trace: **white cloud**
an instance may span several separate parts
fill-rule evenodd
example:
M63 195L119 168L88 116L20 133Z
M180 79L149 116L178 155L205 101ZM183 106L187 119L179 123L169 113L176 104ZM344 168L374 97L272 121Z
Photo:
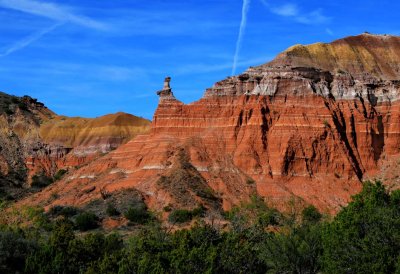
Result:
M324 15L321 9L317 9L310 12L302 12L296 4L289 3L282 5L278 6L269 4L266 0L260 0L263 5L271 12L280 16L291 18L295 21L299 23L306 24L317 24L329 22L331 18Z
M42 2L31 0L0 0L0 7L6 8L26 13L43 17L51 19L56 21L63 22L69 22L86 27L94 29L103 30L108 29L105 25L90 18L80 15L74 13L71 9L67 7L54 4L55 3Z
M271 8L271 11L276 14L283 16L289 17L293 16L297 16L299 12L297 6L293 4L285 4L285 5L273 8Z
M322 14L322 10L318 9L306 14L298 16L294 19L297 21L304 24L314 24L325 23L329 21L330 19L330 18Z
M332 36L334 35L333 31L329 28L325 28L327 29L325 30L327 34L328 34Z

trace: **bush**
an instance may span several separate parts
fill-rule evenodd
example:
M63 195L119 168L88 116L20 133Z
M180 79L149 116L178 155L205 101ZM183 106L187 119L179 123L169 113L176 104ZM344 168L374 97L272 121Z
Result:
M37 174L32 177L32 181L31 186L34 187L41 188L46 187L52 183L53 183L53 179L42 173L43 174Z
M82 231L85 231L97 228L99 226L98 222L99 220L97 216L94 213L90 212L85 212L76 216L75 223L76 228Z
M11 101L13 104L18 104L20 101L21 100L17 97L13 97L12 96Z
M172 211L172 207L169 203L169 205L163 207L164 212L171 212Z
M192 217L204 217L205 211L206 213L206 208L202 205L201 205L196 208L192 210Z
M18 108L22 110L28 111L28 108L26 103L21 101L21 102L18 103Z
M263 226L267 226L270 225L275 226L280 224L280 220L282 219L282 215L281 214L278 210L272 208L267 210L259 212L257 215L257 223Z
M193 216L193 215L192 211L184 209L178 209L171 212L168 218L168 221L171 223L184 223L192 220Z
M15 170L13 170L9 173L9 177L13 178L14 181L21 181L25 182L27 177L27 170L24 168L19 168Z
M108 216L116 216L120 215L120 212L117 210L113 204L109 203L107 206L106 212Z
M13 232L0 232L0 273L22 273L25 267L25 259L35 248L34 244L18 234Z
M324 119L323 124L325 127L330 127L330 125L328 121L326 119L325 121Z
M322 217L322 214L312 205L309 206L303 209L302 213L302 217L303 223L316 223L320 221Z
M136 224L144 224L148 222L151 218L151 216L146 207L144 204L139 204L141 205L136 205L129 208L124 214L125 218L126 218L130 221Z
M8 109L5 110L5 113L8 115L13 115L14 113L14 111L13 110L8 108Z
M252 178L248 178L246 182L247 185L251 185L255 184L255 182Z
M53 216L57 217L58 216L71 217L75 216L78 212L78 209L74 207L70 206L62 206L59 205L51 207L48 213Z
M55 182L56 181L57 181L61 179L67 172L67 170L63 169L61 169L57 171L53 178Z
M361 192L353 197L353 201L346 207L341 210L332 222L327 225L323 232L323 243L324 251L323 258L324 268L324 273L395 273L397 266L397 262L400 252L400 218L399 197L397 191L390 195L380 181L375 183L366 182Z

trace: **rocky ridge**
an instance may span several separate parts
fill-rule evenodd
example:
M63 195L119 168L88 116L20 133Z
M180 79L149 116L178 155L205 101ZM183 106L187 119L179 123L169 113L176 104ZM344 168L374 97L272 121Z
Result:
M293 198L300 203L311 203L326 212L334 213L361 189L361 180L379 173L384 159L400 158L399 96L400 92L400 37L364 34L338 40L331 43L292 47L267 64L249 69L242 74L219 82L205 92L203 98L196 102L186 105L175 98L167 80L163 89L159 92L160 100L148 135L140 135L103 157L78 170L70 176L25 201L49 207L58 204L69 204L83 206L94 200L107 200L102 193L112 194L123 189L136 189L150 208L161 211L166 204L178 208L194 208L200 204L216 212L218 206L226 210L255 194L265 197L273 205L284 209ZM187 180L199 185L209 194L208 199L184 187ZM51 193L58 193L58 199L50 199ZM219 202L210 204L209 197ZM89 194L85 191L88 187L92 190ZM167 187L172 184L180 187Z
M36 175L51 177L61 169L69 169L83 165L129 141L132 137L149 129L149 121L129 114L119 113L103 116L98 118L90 119L76 117L72 118L57 115L35 99L28 96L20 97L0 93L0 122L1 126L0 137L0 189L4 195L18 197L24 188L28 188L31 182L31 178Z

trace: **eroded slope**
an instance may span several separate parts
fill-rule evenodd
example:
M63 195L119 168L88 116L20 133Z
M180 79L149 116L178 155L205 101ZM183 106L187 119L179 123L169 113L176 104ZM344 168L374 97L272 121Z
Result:
M198 203L212 210L212 205L203 197L190 190L190 185L178 196L175 172L181 173L182 164L177 159L178 152L183 150L187 158L187 165L197 169L196 181L200 186L206 183L217 200L222 200L222 209L228 209L255 194L266 197L271 204L284 209L294 198L303 203L311 203L324 211L334 213L361 189L361 180L380 172L382 159L400 154L400 112L399 37L364 35L339 40L329 44L294 47L281 54L273 61L262 66L251 68L241 75L224 79L206 91L204 97L196 102L186 105L175 99L167 81L163 90L159 91L160 101L153 120L149 134L139 136L107 155L80 169L75 173L24 202L50 206L58 204L69 204L83 206L93 200L104 199L102 193L106 192L111 196L122 189L134 189L140 192L149 207L159 211L167 204L191 208ZM51 199L51 193L57 193L58 199ZM90 194L85 193L86 188L91 188Z

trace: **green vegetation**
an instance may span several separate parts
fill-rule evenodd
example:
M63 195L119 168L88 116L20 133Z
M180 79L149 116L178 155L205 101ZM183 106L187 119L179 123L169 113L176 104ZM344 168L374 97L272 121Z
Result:
M31 185L32 187L41 188L45 187L53 183L54 181L52 178L43 173L39 173L41 174L34 174L36 175L32 176L32 180Z
M75 221L76 228L82 231L86 231L97 228L99 225L99 218L94 213L90 212L84 212L76 216Z
M106 211L107 215L111 217L114 216L119 216L120 214L120 213L113 204L109 203L107 205Z
M389 194L381 183L374 184L366 182L361 193L355 196L352 202L337 215L334 221L326 226L322 231L323 246L324 250L322 261L326 273L393 273L400 273L400 189Z
M168 204L168 205L163 207L163 211L166 212L171 212L172 210L172 205Z
M145 205L145 204L140 203L140 204L135 205L128 208L128 209L124 214L125 218L127 218L131 223L136 224L144 224L151 220L152 218L151 214L148 211Z
M252 178L248 178L246 182L247 185L254 185L255 183L255 182Z
M31 186L37 188L43 188L48 186L54 182L60 180L67 172L67 170L61 169L56 172L56 174L52 177L48 176L44 173L43 172L33 175L32 178Z
M55 206L50 208L48 213L50 216L57 217L57 216L72 217L78 214L78 209L74 207L70 206Z
M29 111L29 110L26 103L23 101L22 101L18 103L18 108L25 111Z
M198 217L198 216L202 217L204 214L206 209L202 206L200 206L192 210L180 209L173 210L170 214L168 218L168 221L173 224L178 223L185 223L191 221L194 217Z
M310 205L303 209L302 214L302 219L303 223L316 223L320 221L322 217L322 214L312 205Z
M27 239L24 235L17 232L11 231L0 231L0 272L3 273L23 272L26 259L35 249L35 243Z
M32 102L37 103L37 99L34 99L28 96L20 97L18 97L1 92L0 93L0 114L5 113L8 115L11 115L15 113L17 109L18 108L23 111L29 111L29 110L27 102Z
M57 171L53 178L54 181L57 181L61 179L67 172L67 170L63 169L61 169Z
M168 219L170 223L184 223L192 220L192 211L183 209L178 209L171 212Z
M97 218L88 213L82 213L70 219L65 218L59 212L72 211L61 206L51 210L60 215L54 221L50 221L41 209L26 209L21 217L25 220L35 220L35 226L27 228L11 226L0 226L0 273L213 273L400 273L400 191L388 193L381 183L372 183L366 182L361 193L353 197L353 201L332 220L328 221L312 205L295 214L283 214L268 207L261 198L254 196L250 202L232 209L226 215L231 225L229 230L196 221L191 229L185 229L171 232L156 222L147 222L125 239L117 234L91 233L81 233L74 231L78 219L82 219L84 223L97 222ZM141 217L150 215L144 207L132 206L129 211L136 221ZM194 212L186 210L185 213L173 213L177 216ZM199 207L196 214L203 214L204 210ZM181 209L170 212L183 212Z

